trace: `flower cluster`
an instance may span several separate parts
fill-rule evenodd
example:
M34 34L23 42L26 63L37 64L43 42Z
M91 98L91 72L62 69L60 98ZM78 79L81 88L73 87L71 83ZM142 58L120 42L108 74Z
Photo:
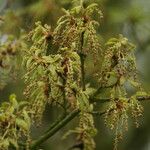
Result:
M23 138L23 137L25 138L27 143L27 147L26 148L28 149L29 140L30 140L29 136L31 121L29 116L29 112L27 108L28 103L24 101L20 102L21 103L17 102L16 97L13 93L11 96L10 94L9 102L3 102L0 108L0 146L2 150L7 150L11 148L12 147L18 150L19 150L19 143Z

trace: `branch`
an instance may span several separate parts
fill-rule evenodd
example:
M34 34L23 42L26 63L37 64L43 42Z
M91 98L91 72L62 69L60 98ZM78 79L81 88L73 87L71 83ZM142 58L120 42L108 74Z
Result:
M101 86L94 92L92 96L90 96L90 99L94 98L96 96L100 93L102 89L111 88L115 86L118 82L116 82L110 85L102 86Z
M95 103L93 102L100 103L104 103L112 101L111 100L110 98L102 98L104 99L98 98L93 98L95 97L92 98L91 96L90 101L91 103ZM145 101L150 100L150 96L142 97L143 96L138 96L137 99L139 101ZM128 99L128 103L130 100L131 99Z
M80 57L81 65L81 76L82 88L84 92L85 90L85 65L84 67L85 63L84 65L85 61L85 58L86 56L83 52L84 39L84 35L85 31L84 30L81 34L81 43L80 52L78 53Z
M89 103L96 103L94 102L99 103L103 103L110 102L110 98L102 98L90 97L89 101L91 102Z
M98 111L89 112L93 115L100 116L101 116L107 113L107 111L100 112Z
M49 138L52 136L63 127L75 117L79 114L80 111L79 110L75 110L68 115L62 120L60 121L62 122L60 122L54 127L46 133L39 138L38 140L34 141L33 142L30 148L32 149L30 150L35 150L37 146L44 142Z
M45 133L49 132L49 131L55 127L58 123L62 121L65 116L66 115L63 115L59 117L56 121L52 123Z
M50 126L50 128L40 137L31 144L31 150L35 150L38 146L47 140L62 128L74 118L79 114L80 110L78 109L73 111L64 118L60 118ZM85 91L85 65L84 67L85 59L86 56L83 51L84 39L84 35L85 31L84 30L81 34L81 43L80 52L77 54L80 56L81 64L81 80L82 90ZM90 95L90 99L89 99L91 103L101 103L110 102L111 99L109 98L99 99L95 97L100 93L102 89L106 88L110 88L116 85L116 83L112 84L114 85L110 85L99 87L96 91L91 97ZM89 112L93 114L93 115L97 115L101 116L105 114L107 112L105 111L101 112ZM137 97L137 98L139 101L150 100L150 96L146 97Z
M142 97L141 96L137 97L137 100L140 101L145 101L150 100L150 96Z
M57 132L63 127L70 121L74 118L79 114L80 110L75 110L69 114L63 119L62 118L57 120L54 124L52 124L45 134L41 136L38 140L34 141L31 146L31 150L35 150L37 146L44 142L49 138L55 134ZM92 99L94 100L90 102L92 103L97 102L103 103L111 101L110 100L110 98L105 98L107 99ZM150 100L150 96L146 96L148 97L137 97L137 100L142 101ZM93 115L97 115L101 116L105 114L107 112L105 111L103 112L89 112L92 113Z

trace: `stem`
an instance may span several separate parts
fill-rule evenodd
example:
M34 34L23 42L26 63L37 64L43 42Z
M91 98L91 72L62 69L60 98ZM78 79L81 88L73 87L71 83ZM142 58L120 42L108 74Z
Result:
M39 138L38 140L34 141L32 145L31 146L31 150L35 150L37 146L44 142L49 138L52 136L63 127L69 122L76 116L77 116L77 114L81 111L77 110L75 110L72 112L67 116L60 122L54 127L46 133Z
M112 100L109 98L103 98L103 99L91 97L90 100L91 103L95 103L93 102L100 103L104 103L109 102ZM138 101L143 101L150 100L150 96L142 97L140 96L136 98ZM128 99L128 103L130 100L131 99Z
M53 123L51 125L47 130L45 133L49 132L49 131L55 127L59 122L61 122L64 117L64 115L63 115L60 117Z
M143 101L150 100L150 96L143 97L139 96L141 97L137 97L138 102L139 101Z
M81 34L81 44L79 56L80 56L81 64L81 82L83 91L85 91L86 87L85 89L85 63L84 65L85 59L85 54L83 52L84 39L84 35L85 31L84 30Z
M63 78L63 93L64 107L65 108L64 111L65 116L67 112L66 113L67 109L67 104L66 93L65 88L66 84L66 80L67 79Z
M101 116L107 113L109 112L106 111L101 112L97 111L90 112L92 115L97 116ZM112 109L108 111L110 112L108 113L110 113L115 109Z
M31 150L35 150L37 146L38 146L42 143L46 141L46 140L52 136L57 132L69 122L79 114L80 110L75 110L69 114L63 119L62 120L60 119L59 121L59 119L53 124L51 126L45 134L41 136L38 140L34 141L32 145L31 146ZM146 97L137 97L137 100L142 101L150 100L150 96ZM106 111L102 112L90 112L94 115L98 115L100 116L106 113ZM110 101L109 97L108 99L103 99L104 100L101 102L105 103L103 102L108 102ZM91 103L96 102L100 102L102 99L97 100L99 101L95 100L97 101L91 101Z
M98 111L94 111L89 113L92 113L90 114L97 116L101 116L107 113L107 111L100 112Z
M92 99L100 93L102 89L110 88L115 86L117 83L118 82L115 83L111 85L101 86L94 92L92 96L90 96L90 99Z
M93 102L99 103L103 103L110 102L110 98L105 98L101 99L93 97L92 97L89 99L90 103L95 103Z

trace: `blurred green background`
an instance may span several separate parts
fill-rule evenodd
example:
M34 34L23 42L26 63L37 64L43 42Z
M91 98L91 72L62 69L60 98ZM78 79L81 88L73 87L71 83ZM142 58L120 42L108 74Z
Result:
M100 8L102 11L104 16L102 20L100 20L100 26L97 30L101 40L102 48L106 41L110 38L119 34L123 34L125 36L136 45L136 49L135 56L136 54L138 68L140 79L146 91L150 91L150 0L85 0L86 4L94 2L98 3ZM61 9L63 7L67 9L71 8L74 5L71 0L0 0L0 16L4 16L5 20L5 23L0 22L0 35L14 34L17 39L19 37L22 31L28 32L33 28L36 21L40 21L44 24L50 24L53 29L56 25L57 20L63 13ZM123 140L120 144L118 150L150 150L150 111L149 113L150 102L142 102L144 107L144 116L141 122L140 128L136 129L131 121L128 133L126 135ZM74 144L76 137L72 135L65 139L62 139L64 133L68 131L69 128L74 129L77 120L76 119L69 123L69 124L41 146L41 149L48 150L66 150ZM98 127L98 133L95 139L97 147L96 150L113 150L113 140L114 138L113 133L106 128L102 117L97 117L99 118L95 118L96 124L97 129ZM23 73L23 70L19 68L17 72L17 80L9 80L7 85L0 92L0 98L1 102L8 99L9 95L12 93L16 93L19 100L24 99L23 94L24 85L22 77ZM44 116L43 123L41 127L37 128L33 127L32 134L34 140L40 135L48 128L49 124L55 120L60 114L61 110L55 107L47 106ZM88 82L94 82L92 76L92 67L88 74L87 79Z

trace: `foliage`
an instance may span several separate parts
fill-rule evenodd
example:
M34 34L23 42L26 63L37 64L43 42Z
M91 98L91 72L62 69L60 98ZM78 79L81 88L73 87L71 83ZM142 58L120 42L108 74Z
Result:
M142 115L143 108L139 102L136 98L136 92L134 96L129 96L128 92L126 90L126 83L128 83L132 85L138 92L142 91L142 89L137 77L137 71L134 53L134 45L129 42L128 43L128 39L124 38L121 34L117 40L117 38L113 38L109 40L106 44L107 48L105 54L103 64L100 82L103 86L110 84L110 83L114 85L110 88L110 99L111 99L105 118L105 122L108 127L109 125L111 129L116 129L115 148L116 150L118 139L122 139L122 135L124 131L128 130L128 116L129 118L128 112L130 109L132 115L135 120L135 123L138 128L138 123L137 118Z
M0 108L0 145L1 149L6 150L10 148L10 147L14 147L17 149L19 149L19 142L24 136L28 144L30 129L31 121L28 113L27 107L28 103L24 101L22 101L19 103L17 102L16 97L13 93L11 96L10 94L9 102L3 102Z
M3 36L1 36L0 39L0 89L4 88L4 87L7 83L10 77L12 78L10 79L15 78L15 74L18 66L17 64L18 60L17 62L17 56L19 55L19 51L20 45L19 41L15 39L15 37L7 35Z
M54 131L57 132L58 129L66 124L64 122L68 119L67 116L76 109L79 113L79 124L73 132L78 134L76 143L81 143L77 147L85 150L94 150L97 147L94 141L94 137L97 133L97 130L94 125L94 110L96 110L96 107L101 100L102 96L108 99L108 107L106 109L105 112L100 114L105 114L105 123L111 129L115 130L115 142L114 142L114 149L117 149L118 140L122 139L123 131L128 129L128 118L131 116L135 119L135 124L137 127L139 126L138 118L142 115L143 109L138 99L149 99L148 94L142 88L140 82L138 81L137 67L136 66L135 56L134 56L134 48L136 47L132 43L129 42L127 38L123 37L123 34L116 38L112 38L106 43L106 48L102 48L100 40L97 34L96 27L99 25L99 18L102 18L102 13L99 11L98 5L94 3L87 6L84 5L83 1L81 0L80 5L73 8L71 10L64 10L64 15L58 19L56 28L52 29L52 27L46 24L46 25L42 26L42 23L38 22L35 24L35 28L25 38L21 36L18 41L19 44L12 38L7 38L0 48L0 71L7 68L8 65L8 75L14 67L16 52L19 47L22 50L21 53L23 57L22 63L26 72L24 76L26 87L24 91L24 94L26 98L26 102L20 102L19 104L16 100L15 94L10 96L10 102L3 103L0 109L1 111L0 121L1 132L1 138L0 146L5 150L7 150L11 145L17 149L19 149L21 144L18 142L23 141L25 144L25 149L33 149L39 146L43 141L52 135ZM29 134L30 133L30 127L32 123L33 125L38 125L42 123L43 112L44 113L47 104L63 108L63 116L67 118L65 121L63 120L55 124L47 134L38 139L37 141L30 142ZM100 79L96 81L99 87L93 87L85 79L86 78L86 70L85 70L86 61L87 57L92 55L92 62L96 64L100 64L97 76ZM136 91L132 95L128 93L126 86L131 86ZM101 95L102 89L106 90L106 94ZM98 100L94 101L96 97ZM34 11L34 9L29 9ZM98 16L98 18L93 16ZM70 116L70 119L73 118ZM40 2L38 3L40 5Z

